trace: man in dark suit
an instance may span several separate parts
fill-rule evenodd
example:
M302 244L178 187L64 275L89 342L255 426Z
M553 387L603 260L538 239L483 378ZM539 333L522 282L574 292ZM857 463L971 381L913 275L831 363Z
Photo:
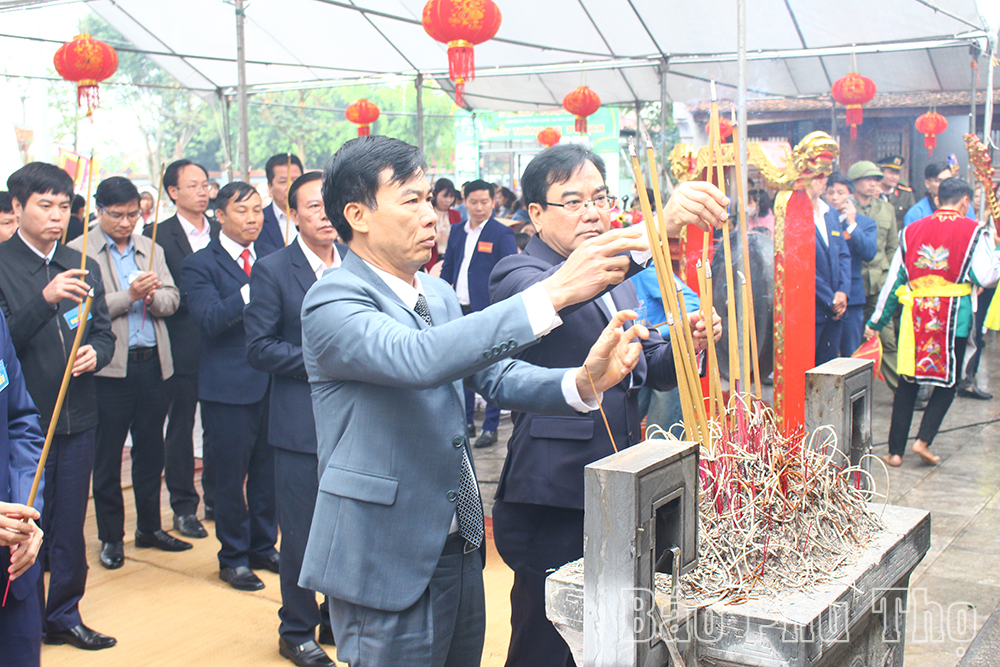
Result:
M88 571L84 527L93 465L98 412L94 373L110 363L115 346L99 264L89 258L81 270L82 254L58 242L68 223L73 184L66 172L51 164L34 162L13 173L7 182L20 223L18 233L0 246L0 309L7 318L10 334L23 368L26 385L41 415L41 427L46 430L54 416L55 404L78 327L85 326L82 344L73 360L71 378L46 463L42 520L50 575L47 603L43 578L38 576L38 596L44 604L44 642L51 644L68 644L90 651L114 646L115 639L90 629L82 623L78 604L85 592ZM80 322L82 303L92 289L94 298L87 322Z
M584 466L642 440L638 399L639 389L645 385L664 392L677 385L671 347L652 329L634 371L620 382L604 391L602 403L616 445L614 447L599 411L576 416L514 413L514 427L493 508L494 537L500 555L515 574L511 597L511 637L507 665L573 665L568 647L544 614L544 580L548 571L583 556ZM608 190L603 159L579 144L562 144L542 151L527 167L522 178L524 200L538 233L521 254L506 258L495 267L490 282L490 295L495 304L533 287L576 260L590 239L599 239L609 231L614 198ZM558 312L565 324L516 356L535 365L553 368L579 365L617 310L639 308L633 283L627 280L599 296ZM685 222L695 221L687 211L706 206L712 215L721 215L727 202L721 192L708 184L686 184L677 189L664 209L669 235L675 237ZM696 342L705 343L707 333L699 315L691 316ZM640 268L634 260L630 272ZM721 319L715 327L721 336Z
M334 664L316 641L316 629L322 619L315 592L299 587L298 580L318 490L318 469L316 433L308 380L302 355L301 326L301 306L306 293L326 270L339 267L347 247L336 243L337 232L326 215L321 192L322 172L311 172L298 178L289 191L290 212L299 234L288 246L260 260L254 267L251 279L251 298L244 315L247 343L247 357L251 366L272 376L267 440L273 448L278 522L282 536L280 578L282 599L279 650L280 654L301 667L330 666ZM321 631L321 638L332 639L331 633Z
M815 363L819 365L840 356L843 318L847 310L852 281L850 252L847 246L837 210L830 206L819 197L826 192L827 176L813 179L807 187L807 192L812 200L815 226L816 321L815 340Z
M250 568L263 568L279 573L279 557L274 545L277 539L273 451L267 440L269 376L248 366L243 313L249 298L251 269L256 260L276 250L264 243L256 243L263 221L261 198L251 185L238 181L227 184L219 191L217 215L222 233L204 249L184 259L181 271L182 292L203 338L197 391L213 467L216 492L215 516L217 537L222 545L219 554L220 578L239 590L259 590L265 586Z
M36 560L44 536L37 523L40 519L38 508L42 508L42 493L35 500L35 508L26 505L44 441L39 424L39 413L27 391L24 378L5 319L0 313L0 413L4 422L0 426L0 589L9 590L5 604L0 607L0 644L3 648L3 662L8 667L39 667L42 623L36 591L41 569Z
M452 226L440 277L451 285L455 290L464 314L481 311L490 304L489 291L489 275L502 258L518 253L514 232L493 217L495 186L480 179L467 183L464 187L464 199L469 215L469 220ZM481 434L474 446L478 448L489 447L496 443L500 411L498 407L487 404ZM475 394L466 388L467 429L470 437L475 435L474 413L475 407Z
M287 218L288 204L287 196L289 185L304 172L302 163L297 155L282 152L269 158L265 166L265 172L271 201L264 209L264 224L259 239L275 248L285 247L294 237L296 231L292 222Z
M165 319L170 342L174 370L165 387L169 404L164 449L164 475L174 516L174 527L182 536L204 539L208 534L196 516L199 500L195 482L193 431L198 400L198 376L200 360L201 334L182 294L177 311ZM164 174L164 188L177 208L177 213L158 225L156 243L161 247L170 273L176 282L180 279L182 263L186 257L206 247L219 233L219 224L205 216L209 193L208 173L204 168L188 160L178 160L168 166ZM203 436L203 484L206 519L213 518L214 491L207 445ZM151 238L151 226L142 232Z

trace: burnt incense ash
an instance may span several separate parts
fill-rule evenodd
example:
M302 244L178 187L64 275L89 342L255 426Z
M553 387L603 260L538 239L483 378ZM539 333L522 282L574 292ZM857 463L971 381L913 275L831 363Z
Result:
M733 604L752 598L774 597L792 590L805 591L836 579L840 569L857 561L873 536L885 529L878 506L869 504L874 486L866 471L847 465L837 449L833 429L823 427L808 435L801 429L788 436L779 430L775 413L760 401L743 393L731 397L725 419L711 422L712 450L703 448L700 461L699 540L698 567L681 578L681 595L690 605L703 606L720 601ZM673 437L654 425L647 429L647 438Z

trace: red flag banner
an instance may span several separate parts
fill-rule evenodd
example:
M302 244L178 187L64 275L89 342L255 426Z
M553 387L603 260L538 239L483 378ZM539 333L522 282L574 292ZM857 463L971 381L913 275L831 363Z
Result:
M866 341L852 354L852 358L867 359L874 361L875 376L880 380L885 381L881 373L881 368L883 352L882 344L879 335L876 335Z

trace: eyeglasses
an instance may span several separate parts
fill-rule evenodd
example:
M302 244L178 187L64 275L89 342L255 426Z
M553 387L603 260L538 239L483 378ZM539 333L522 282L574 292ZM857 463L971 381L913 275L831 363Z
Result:
M546 202L547 205L561 207L566 214L571 215L582 214L587 205L593 205L596 210L603 211L607 211L614 207L617 197L603 194L588 200L581 200L577 199L562 203Z
M210 185L207 183L203 183L201 184L197 184L180 187L177 189L186 190L191 190L195 192L206 192L210 191Z
M106 209L102 209L104 215L116 222L120 222L123 218L128 217L129 221L133 222L137 221L141 214L140 210L132 211L127 213L123 212L113 212Z

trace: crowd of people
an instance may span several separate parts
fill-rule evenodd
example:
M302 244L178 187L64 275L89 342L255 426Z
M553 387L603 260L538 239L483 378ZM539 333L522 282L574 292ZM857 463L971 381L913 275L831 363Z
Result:
M270 204L247 182L213 185L205 168L184 158L166 167L162 186L177 212L155 226L154 201L125 177L109 177L98 184L92 225L67 173L51 164L33 162L11 175L0 203L0 391L9 424L0 434L0 544L1 585L11 584L0 618L5 664L38 666L41 642L100 651L117 640L85 625L78 609L88 581L84 524L92 488L102 567L126 567L122 453L130 434L137 548L183 552L210 535L198 513L215 525L220 579L238 591L264 588L255 570L274 571L280 579L279 653L297 666L333 665L322 644L338 646L339 659L352 665L479 665L485 634L483 559L484 520L472 450L497 444L501 409L512 409L513 429L493 508L493 536L503 561L514 571L508 665L573 664L565 643L544 615L545 574L583 554L583 469L587 464L640 441L645 413L669 423L677 408L656 405L677 386L669 335L647 327L662 305L641 226L612 230L617 208L602 158L584 146L564 143L537 154L521 176L522 196L484 180L427 182L425 157L415 147L382 136L347 141L323 171L306 171L296 155L276 154L265 167ZM899 466L919 386L934 386L914 452L934 462L928 448L954 395L991 399L975 382L983 320L1000 272L994 234L964 217L976 196L943 165L928 167L924 198L898 182L903 158L892 156L814 180L809 188L816 226L816 363L853 353L866 337L881 336L886 381L895 393L888 463ZM662 210L669 236L689 225L719 229L732 203L710 183L692 182L677 187ZM703 322L696 293L686 291L689 325L698 348L722 334L721 318ZM55 432L36 508L25 507L45 432L53 421ZM774 233L770 196L757 188L747 204L757 232ZM194 432L199 405L203 432L202 493L196 488ZM173 532L161 526L160 478L169 491ZM474 420L477 393L488 403L480 430ZM57 417L57 399L67 364L72 374ZM967 340L977 353L962 367ZM943 314L947 327L927 324Z

